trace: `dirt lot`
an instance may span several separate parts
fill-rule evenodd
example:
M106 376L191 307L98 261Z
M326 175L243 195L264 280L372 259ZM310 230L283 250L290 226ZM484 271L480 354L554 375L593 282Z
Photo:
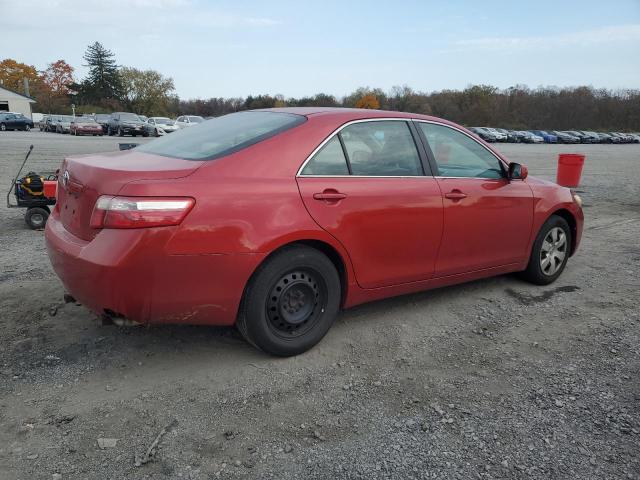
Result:
M558 151L583 151L588 157L583 184L586 224L582 246L556 285L536 288L510 275L379 302L345 311L321 344L308 353L292 359L269 358L245 344L233 329L193 327L120 328L102 325L80 305L62 303L63 289L49 266L42 233L26 229L20 210L0 210L0 479L393 478L640 479L640 312L638 305L640 286L640 145L551 146L500 145L511 159L528 164L531 174L553 179ZM6 187L28 144L34 143L32 170L54 170L64 155L117 149L117 138L79 138L34 132L8 132L0 134L0 180ZM155 455L144 457L157 438Z

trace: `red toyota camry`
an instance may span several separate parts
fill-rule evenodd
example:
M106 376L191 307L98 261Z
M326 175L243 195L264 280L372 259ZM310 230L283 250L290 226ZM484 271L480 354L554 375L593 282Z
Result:
M580 242L583 220L580 198L567 188L527 176L527 168L508 160L466 129L445 120L421 115L382 111L321 108L291 108L241 112L223 116L123 152L69 157L62 163L56 206L46 225L47 246L52 265L69 293L91 310L118 323L179 323L236 326L250 343L275 355L295 355L310 348L325 336L340 309L369 301L515 271L536 284L547 284L557 279Z

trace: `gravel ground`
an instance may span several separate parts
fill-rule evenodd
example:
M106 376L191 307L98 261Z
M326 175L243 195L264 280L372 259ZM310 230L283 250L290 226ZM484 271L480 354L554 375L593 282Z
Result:
M585 203L586 225L582 246L556 284L536 288L510 275L373 303L345 311L321 344L306 354L290 359L269 358L245 344L234 329L172 326L124 329L102 325L80 305L62 303L63 290L47 261L42 232L27 230L20 210L0 209L0 479L42 479L379 478L640 479L640 313L637 304L640 287L640 145L499 145L510 158L529 165L531 174L553 179L558 151L580 151L588 154L581 190ZM34 143L32 170L55 170L64 155L114 150L121 139L81 138L35 132L7 132L0 135L0 181L7 186L28 145Z

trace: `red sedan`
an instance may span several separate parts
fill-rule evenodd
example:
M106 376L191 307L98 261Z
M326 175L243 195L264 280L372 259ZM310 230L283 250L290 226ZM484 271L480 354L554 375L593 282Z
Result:
M93 117L75 117L70 124L70 134L75 135L90 135L97 136L95 135L103 136L104 133L101 125L97 123Z
M526 167L509 161L466 129L447 121L422 115L380 111L320 108L293 108L242 112L214 119L124 152L69 157L61 164L57 204L46 225L47 246L52 265L70 294L93 311L118 323L178 323L237 326L248 342L274 355L294 355L309 349L324 336L341 308L379 299L516 271L538 285L555 281L580 243L583 221L580 198L569 189L527 175Z

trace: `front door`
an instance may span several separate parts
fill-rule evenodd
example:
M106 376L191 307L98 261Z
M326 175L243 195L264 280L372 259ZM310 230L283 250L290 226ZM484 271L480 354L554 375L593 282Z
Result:
M329 139L308 161L297 178L303 201L314 220L341 243L349 253L358 284L364 288L374 288L427 279L433 275L442 232L442 197L436 180L424 172L413 135L407 121L384 120L352 123Z
M444 212L443 238L435 270L435 276L445 276L522 262L528 258L527 247L531 233L534 207L532 190L524 180L507 180L506 168L498 157L469 135L446 125L424 122L416 122L418 129L423 133L438 170L436 178L443 195Z

